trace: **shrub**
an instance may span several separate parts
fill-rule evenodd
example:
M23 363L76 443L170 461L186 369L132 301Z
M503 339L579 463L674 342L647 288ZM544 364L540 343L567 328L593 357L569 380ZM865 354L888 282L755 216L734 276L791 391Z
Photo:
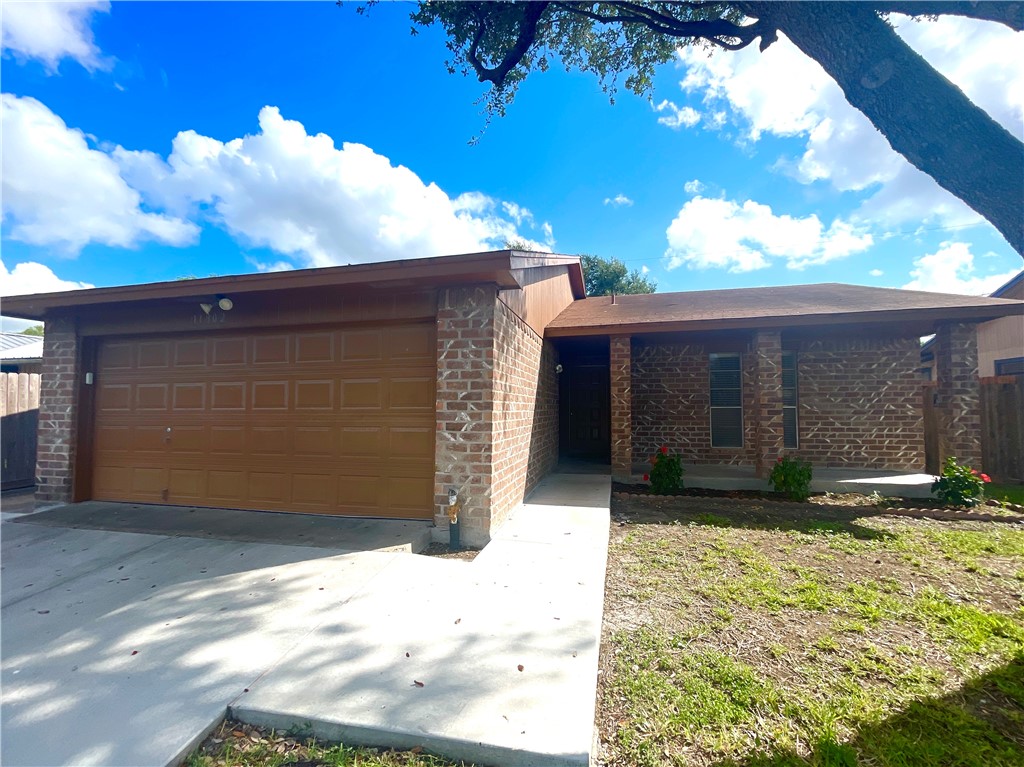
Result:
M955 457L947 457L940 477L936 477L930 489L940 501L948 505L964 507L972 507L980 503L984 495L984 485L991 481L988 475L980 473L968 466L958 464Z
M769 479L775 492L783 493L792 500L805 501L810 497L810 485L812 477L812 469L811 464L800 459L780 456L772 470Z
M644 475L644 481L650 481L651 490L654 494L667 495L679 493L684 487L682 479L684 473L679 455L670 455L667 446L662 446L656 454L651 458L652 468L649 475Z

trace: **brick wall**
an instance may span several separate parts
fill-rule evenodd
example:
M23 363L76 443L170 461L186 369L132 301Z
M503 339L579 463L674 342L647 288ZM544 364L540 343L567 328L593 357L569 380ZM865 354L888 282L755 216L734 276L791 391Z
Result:
M41 377L36 478L37 486L35 497L37 504L67 503L72 500L76 437L77 399L80 347L73 320L47 319Z
M630 336L611 336L609 349L610 365L611 451L612 477L627 482L632 472L633 454L632 420L633 416L632 369L632 342Z
M544 475L556 466L558 453L557 351L499 299L493 287L450 288L440 294L437 322L438 364L435 496L435 519L439 540L448 540L448 490L454 487L463 503L460 518L462 539L467 544L482 545Z
M969 323L951 323L938 326L935 341L936 382L936 404L938 412L940 457L954 456L960 464L981 465L981 422L980 383L978 375L977 325Z
M799 453L816 465L921 470L924 464L920 382L916 376L919 352L919 339L873 339L839 338L804 342L798 348L799 417ZM777 340L767 334L758 346L753 340L742 354L743 384L744 444L743 448L711 448L708 353L730 350L694 343L633 344L632 361L633 456L639 462L651 455L663 444L681 455L684 462L698 464L735 464L756 466L759 454L765 462L782 451L781 413L776 413L774 359L780 350ZM777 425L777 434L770 433L772 427L758 432L758 414ZM765 386L757 383L759 368L773 377Z
M495 290L487 286L444 289L439 296L437 322L438 367L437 384L435 462L435 520L443 539L447 540L449 488L456 489L463 504L460 517L463 541L474 544L486 542L490 530L492 443L492 387L494 354Z
M752 362L754 381L754 406L751 416L755 426L755 465L757 476L767 478L774 463L784 450L783 406L782 397L782 341L780 331L759 331L754 334Z
M920 353L919 339L914 337L887 339L829 339L803 342L798 349L798 402L799 454L816 465L902 470L924 470L924 438L920 380L916 374Z
M632 445L634 462L645 461L663 445L682 456L683 463L754 464L755 420L750 414L754 411L755 383L754 357L748 353L742 354L743 378L744 442L743 448L711 448L708 353L733 350L706 347L702 345L685 343L645 344L634 342L632 356Z
M497 528L533 488L542 476L554 468L558 457L558 405L555 350L550 342L545 343L528 324L500 300L495 308L495 341L493 389L493 451L491 514L491 530Z

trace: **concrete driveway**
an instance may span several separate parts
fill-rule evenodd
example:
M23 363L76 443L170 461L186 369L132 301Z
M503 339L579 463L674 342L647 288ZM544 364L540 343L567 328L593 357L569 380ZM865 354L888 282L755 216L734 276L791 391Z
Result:
M608 524L608 478L556 476L549 479L474 562L431 559L403 553L347 553L327 548L43 526L26 519L2 523L2 764L7 765L165 765L178 763L227 711L248 722L284 727L300 725L319 736L380 745L421 746L453 757L495 764L586 764L590 757Z

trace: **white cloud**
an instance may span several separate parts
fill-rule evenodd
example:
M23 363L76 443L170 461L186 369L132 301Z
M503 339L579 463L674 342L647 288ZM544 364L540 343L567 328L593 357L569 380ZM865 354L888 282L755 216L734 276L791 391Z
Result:
M880 277L884 275L884 271L878 268L870 270L869 275L873 277Z
M3 50L20 60L35 59L41 61L51 74L56 72L62 59L71 58L90 71L110 69L112 61L103 55L94 42L91 27L92 17L97 12L109 13L110 5L106 0L81 0L74 2L44 2L40 0L4 0L0 22L0 38Z
M726 121L711 118L725 111L742 130L745 141L757 141L764 133L801 139L804 151L796 158L781 158L775 167L805 184L823 180L839 191L862 191L881 186L854 218L886 226L933 221L946 227L981 221L978 215L900 157L861 112L849 105L837 83L782 35L763 55L754 45L738 52L719 52L709 57L701 48L685 47L678 52L686 73L680 85L685 92L701 96L708 114L702 116L706 125L725 125ZM1024 43L1024 35L996 24L949 16L934 22L914 22L894 15L898 32L911 46L1017 136L1024 134L1024 72L1019 53Z
M974 262L975 258L968 244L961 242L944 242L935 253L925 255L914 261L914 267L910 273L912 280L901 287L907 289L966 295L988 295L1017 274L1018 270L986 275L979 275Z
M665 114L657 119L658 123L677 130L683 127L693 127L700 121L701 117L697 111L691 107L687 106L680 108L673 102L666 99L653 107L656 112Z
M91 288L95 286L88 283L61 279L48 266L35 262L23 262L15 265L10 272L0 259L0 296L8 296L58 292Z
M641 268L641 273L645 275L650 273L650 268L646 265L642 265Z
M689 194L699 194L704 191L705 185L697 179L690 180L684 184L684 191Z
M145 211L140 207L141 197L121 177L117 164L104 152L91 148L81 130L70 128L44 105L33 98L22 98L6 93L0 96L2 104L2 177L3 221L12 239L40 246L52 246L72 256L90 242L129 248L144 240L155 240L176 246L193 242L199 231L193 224L170 216Z
M768 267L772 258L784 260L788 268L801 269L810 265L825 263L867 249L873 242L871 235L857 231L850 223L837 219L826 229L816 215L800 218L774 214L769 206L748 200L740 204L731 200L713 199L698 196L685 203L666 231L669 246L666 252L668 270L685 265L692 268L725 268L732 272L744 272Z
M550 250L554 243L550 223L539 226L544 242L528 239L516 227L537 228L531 211L512 203L499 201L479 192L467 192L452 199L434 183L425 183L409 168L393 165L389 159L360 144L344 143L339 150L330 135L309 135L301 123L283 118L276 107L264 107L259 114L260 132L224 142L187 130L176 135L167 161L153 152L115 149L112 154L125 178L151 205L182 215L206 215L244 243L267 248L314 266L420 257L501 247L505 241L518 241L536 250Z
M634 201L622 193L618 193L614 198L605 198L603 204L606 206L610 205L616 207L620 207L624 206L628 207L633 205Z

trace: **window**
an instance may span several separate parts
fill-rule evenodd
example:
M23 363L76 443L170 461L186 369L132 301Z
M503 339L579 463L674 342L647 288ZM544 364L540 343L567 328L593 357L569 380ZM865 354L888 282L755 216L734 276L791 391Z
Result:
M1017 375L1024 374L1024 357L995 360L995 375Z
M798 396L797 373L797 357L796 352L782 352L782 388L784 448L794 449L798 448L798 419L797 412Z
M742 380L741 359L739 353L709 355L710 366L711 443L713 447L743 447Z

